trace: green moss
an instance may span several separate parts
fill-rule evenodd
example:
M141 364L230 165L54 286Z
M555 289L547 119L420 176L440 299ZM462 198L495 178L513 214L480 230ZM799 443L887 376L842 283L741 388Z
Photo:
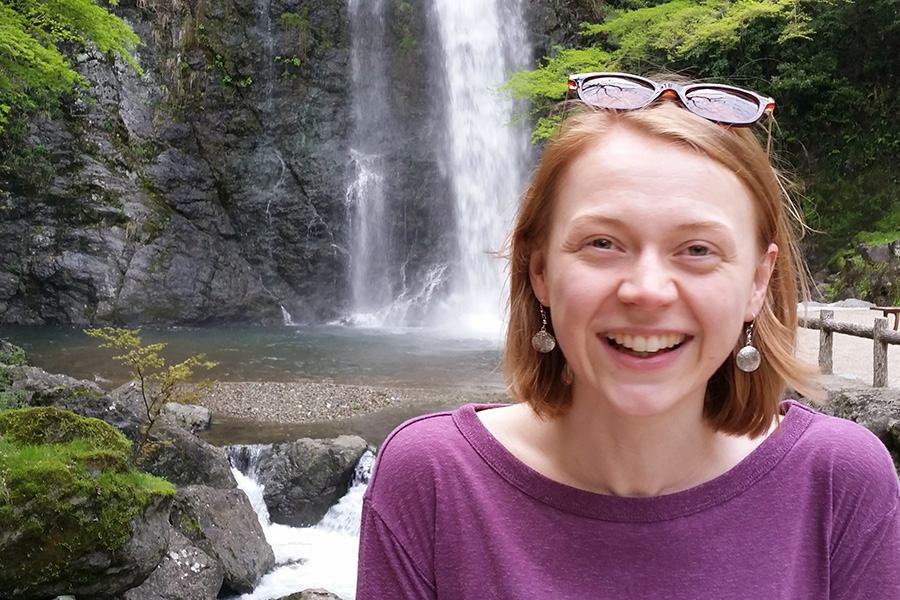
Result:
M179 521L179 530L184 533L188 537L193 539L194 535L199 535L202 531L199 522L195 516L187 513L181 513Z
M0 537L0 552L5 557L0 572L0 589L24 589L70 575L73 561L97 551L113 554L129 540L132 534L132 521L143 514L154 497L175 495L174 487L163 480L135 470L129 463L130 443L116 429L102 421L83 417L53 407L8 411L0 415L0 531L12 533Z
M308 31L310 26L308 14L308 8L305 8L302 13L290 12L285 12L280 15L279 20L285 26L298 28L302 30Z
M90 440L95 447L127 454L130 450L131 443L122 433L102 420L82 417L74 413L51 407L37 407L16 411L11 411L0 415L0 435L12 442L22 445L68 444L78 440Z

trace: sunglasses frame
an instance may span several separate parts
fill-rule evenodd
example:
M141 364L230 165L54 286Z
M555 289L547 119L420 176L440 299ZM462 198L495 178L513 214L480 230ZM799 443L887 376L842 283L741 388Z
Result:
M568 90L576 92L580 100L586 104L595 108L609 110L637 110L647 106L664 96L676 96L685 108L692 113L710 121L724 125L743 127L751 126L758 122L764 115L771 115L775 107L774 99L749 90L729 85L709 83L698 83L683 85L672 82L659 83L643 77L625 73L609 72L576 73L568 77ZM641 104L633 107L621 109L599 106L586 99L582 94L583 83L599 77L618 78L643 85L653 90L652 96ZM689 102L688 96L691 92L704 89L719 90L741 98L753 100L758 104L758 110L753 119L740 121L714 118L697 111L695 107Z

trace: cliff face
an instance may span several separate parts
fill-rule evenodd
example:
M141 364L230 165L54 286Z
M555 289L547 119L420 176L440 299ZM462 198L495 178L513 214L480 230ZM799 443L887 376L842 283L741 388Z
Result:
M345 0L223 0L216 3L140 0L121 3L118 10L146 43L137 53L144 75L91 51L79 51L74 60L92 86L64 102L61 114L34 117L25 143L3 153L0 171L0 324L154 324L281 323L285 309L298 322L321 322L341 317L347 309L351 209L346 196L355 168L349 145L353 126L351 43L353 34ZM403 120L391 131L397 150L392 159L394 180L407 182L391 192L391 201L403 204L405 220L396 224L395 238L414 240L408 249L409 273L416 273L417 259L448 243L439 236L423 236L417 214L423 203L444 201L446 183L438 158L428 153L424 109L431 72L420 39L428 34L428 8L425 2L385 1L394 84L390 96ZM577 22L593 17L594 1L530 0L526 11L539 56L574 32Z

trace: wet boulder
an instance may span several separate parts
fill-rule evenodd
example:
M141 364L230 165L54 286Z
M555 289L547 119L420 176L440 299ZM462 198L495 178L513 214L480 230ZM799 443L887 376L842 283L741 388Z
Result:
M325 514L346 492L351 483L356 464L368 448L367 442L360 437L344 435L330 440L301 439L290 443L276 444L262 454L259 463L259 483L264 486L264 498L273 522L296 526L308 526L317 523Z
M179 488L172 511L170 520L173 526L196 546L219 563L223 570L223 590L237 594L252 592L262 575L274 567L275 561L273 550L266 540L260 523L246 494L238 489L225 490L202 486L192 485Z

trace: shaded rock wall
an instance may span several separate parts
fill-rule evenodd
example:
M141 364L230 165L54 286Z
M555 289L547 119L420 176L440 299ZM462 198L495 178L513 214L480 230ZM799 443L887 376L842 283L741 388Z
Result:
M0 324L162 324L281 323L283 306L297 322L322 322L340 317L347 311L351 208L346 195L355 170L349 147L352 125L351 29L345 0L231 0L185 3L168 0L123 0L116 10L128 20L146 44L136 52L144 76L89 49L73 49L76 67L93 85L64 101L60 114L35 116L25 142L0 151ZM391 132L397 150L391 161L392 201L403 206L404 219L397 221L392 237L404 245L410 277L415 279L429 255L449 245L442 223L424 223L424 206L446 201L446 178L428 140L435 132L425 126L432 69L417 38L428 35L428 1L387 0L392 77L391 101L402 118ZM601 4L592 0L528 0L526 14L536 42L535 57L546 55L552 45L573 38L579 22L596 18Z

